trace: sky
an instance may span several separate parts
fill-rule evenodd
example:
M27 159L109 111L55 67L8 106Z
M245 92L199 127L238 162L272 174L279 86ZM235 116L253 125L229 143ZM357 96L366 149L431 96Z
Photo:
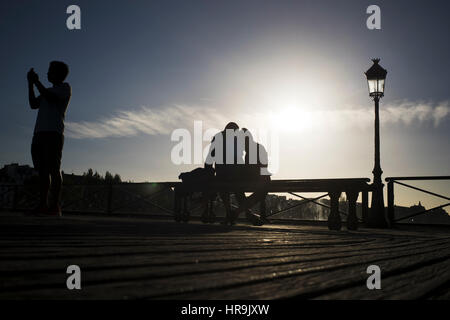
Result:
M371 65L371 58L381 58L380 64L388 70L385 94L380 104L381 130L381 165L384 176L450 175L450 84L449 1L321 1L280 0L106 1L20 1L1 1L0 8L0 71L1 106L0 111L0 165L15 162L31 165L30 146L36 114L27 104L26 73L32 66L49 87L45 76L50 60L66 61L71 69L67 80L72 87L72 96L66 117L65 141L62 168L67 173L80 174L91 167L103 174L107 171L120 174L125 181L176 181L179 173L201 166L197 163L176 165L170 155L177 142L170 139L175 129L186 129L193 134L194 122L201 121L201 132L211 129L221 130L229 120L251 129L262 143L264 133L278 142L267 141L270 159L279 161L273 179L360 177L372 177L373 162L374 108L368 94L364 73ZM421 199L428 205L442 203L419 194L399 189L396 203L409 205ZM81 30L68 30L66 8L74 3L81 8ZM369 30L366 25L368 5L377 4L381 10L381 30ZM449 194L449 183L423 182L415 185L430 187L434 192ZM200 149L207 148L208 138L200 143Z

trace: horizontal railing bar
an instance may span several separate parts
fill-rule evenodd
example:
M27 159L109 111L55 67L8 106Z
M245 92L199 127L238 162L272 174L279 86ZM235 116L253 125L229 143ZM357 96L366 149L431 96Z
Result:
M179 184L181 184L181 180L180 182L131 182L109 183L104 183L106 182L98 183L86 183L82 182L78 183L79 182L71 183L64 183L63 181L63 187L74 186L107 186L111 185L116 186L137 185L149 185L154 184L171 186L175 186ZM0 183L0 187L11 187L18 186L16 187L33 186L38 186L38 184L30 184L8 183Z
M386 177L385 180L387 182L394 180L450 180L450 176L414 176L412 177Z
M279 183L283 184L284 183L288 184L291 183L309 183L344 182L354 183L357 182L365 183L366 182L370 182L370 178L331 178L327 179L281 179L271 180L269 183L275 184ZM127 185L145 185L154 184L172 186L177 186L183 183L180 181L171 182L169 181L164 181L160 182L133 182L95 183L86 183L82 182L68 183L63 183L63 186L90 186ZM24 186L23 184L5 183L0 183L0 186ZM244 181L240 182L238 180L237 184L244 183L248 183ZM220 181L216 181L212 183L220 183Z

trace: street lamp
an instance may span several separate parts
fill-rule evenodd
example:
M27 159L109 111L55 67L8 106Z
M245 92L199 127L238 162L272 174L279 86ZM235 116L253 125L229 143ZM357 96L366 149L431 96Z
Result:
M375 103L375 163L373 171L372 198L371 207L368 219L368 226L371 227L384 228L388 226L385 216L385 212L383 194L383 188L384 186L381 179L382 171L380 164L380 146L379 123L379 99L384 96L384 90L387 71L379 65L380 59L372 59L373 64L365 73L367 79L369 92L369 96L372 97Z

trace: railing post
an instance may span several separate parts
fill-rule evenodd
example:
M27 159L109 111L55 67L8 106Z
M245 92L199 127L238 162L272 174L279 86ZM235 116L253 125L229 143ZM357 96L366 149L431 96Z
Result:
M346 195L348 200L348 208L347 225L347 229L350 230L357 230L358 226L358 220L356 214L356 203L358 195L358 192L354 190L350 190L352 191L346 191Z
M15 185L13 187L13 197L12 210L15 211L17 210L18 202L18 187L19 186Z
M388 212L388 219L389 225L391 228L394 224L395 216L394 197L394 180L389 180L387 186L387 192Z
M112 213L112 193L113 189L112 187L112 183L109 183L107 186L107 200L106 213Z
M330 201L330 214L328 218L328 228L331 230L340 230L342 226L341 219L339 211L339 199L341 192L342 191L331 191L330 193L329 191Z
M365 227L366 225L367 227L368 219L368 190L363 190L362 193L362 221Z

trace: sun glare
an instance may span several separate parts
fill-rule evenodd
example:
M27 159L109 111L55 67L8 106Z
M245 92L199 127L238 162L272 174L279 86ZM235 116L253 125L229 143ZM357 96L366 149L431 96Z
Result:
M261 104L265 105L269 115L268 123L275 129L286 132L297 132L310 129L318 123L318 110L328 107L327 95L323 94L326 84L322 83L316 79L309 78L309 80L302 78L297 78L291 77L291 79L282 79L285 81L275 81L271 83L268 90L264 90L264 102Z
M315 119L312 112L304 109L300 107L287 107L280 110L276 113L272 113L270 116L270 122L273 128L280 131L291 132L295 132L302 131L306 129L310 128L315 124Z

